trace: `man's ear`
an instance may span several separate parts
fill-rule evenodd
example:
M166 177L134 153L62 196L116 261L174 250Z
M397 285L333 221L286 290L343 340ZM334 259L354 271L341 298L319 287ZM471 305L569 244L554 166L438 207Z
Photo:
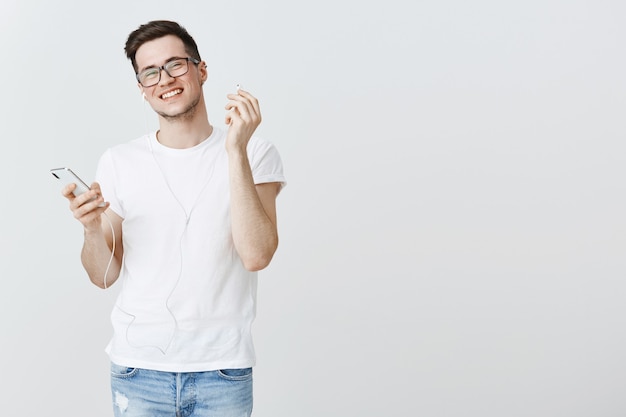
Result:
M200 80L202 85L203 83L207 81L208 77L208 71L207 66L205 61L201 61L198 65L200 76Z

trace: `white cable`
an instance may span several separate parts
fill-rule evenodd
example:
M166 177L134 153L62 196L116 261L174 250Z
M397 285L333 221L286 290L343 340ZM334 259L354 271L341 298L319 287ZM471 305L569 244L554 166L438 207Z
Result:
M112 235L112 245L111 256L109 260L103 277L104 289L107 289L107 276L114 257L116 245L116 239L113 225L111 220L105 211L103 213L107 220L110 226Z
M183 212L185 219L185 225L183 230L179 239L179 249L180 263L178 275L174 284L165 300L165 308L173 319L175 328L170 339L164 350L157 346L151 346L157 348L165 355L174 340L176 330L178 329L178 322L174 313L170 307L169 302L180 282L182 278L183 270L183 240L187 232L191 217L204 191L207 187L214 174L215 167L219 154L218 154L210 165L211 169L207 176L206 180L200 189L188 212L182 202L177 196L169 182L164 170L159 162L152 146L152 138L148 135L148 145L156 166L161 174L163 180L171 195ZM128 332L129 325L126 332Z

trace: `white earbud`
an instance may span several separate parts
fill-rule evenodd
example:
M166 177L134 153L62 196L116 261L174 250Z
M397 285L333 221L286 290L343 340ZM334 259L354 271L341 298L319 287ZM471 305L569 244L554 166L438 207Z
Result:
M145 103L147 102L147 97L145 93L142 93L142 102Z

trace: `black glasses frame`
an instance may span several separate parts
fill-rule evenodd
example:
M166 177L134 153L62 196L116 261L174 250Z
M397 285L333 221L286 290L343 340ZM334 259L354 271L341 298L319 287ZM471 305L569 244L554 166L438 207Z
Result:
M145 70L140 73L136 73L136 78L139 83L144 87L150 87L155 85L159 83L161 78L161 72L164 71L168 74L168 76L172 78L176 78L186 74L188 71L188 65L185 73L175 76L171 75L166 66L170 64L171 62L182 59L197 65L201 62L193 57L186 57L184 58L176 58L169 61L162 66L146 68ZM158 69L158 76L157 80L153 84L145 85L141 82L140 78L140 74L144 72L149 69Z

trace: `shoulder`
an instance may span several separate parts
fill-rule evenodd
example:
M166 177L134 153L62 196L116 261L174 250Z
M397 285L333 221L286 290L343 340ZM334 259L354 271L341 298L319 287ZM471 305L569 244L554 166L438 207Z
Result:
M134 167L139 166L149 158L151 154L150 149L150 135L145 135L130 141L112 146L105 150L100 159L100 164L105 165L109 165L115 169L119 169L125 166Z

